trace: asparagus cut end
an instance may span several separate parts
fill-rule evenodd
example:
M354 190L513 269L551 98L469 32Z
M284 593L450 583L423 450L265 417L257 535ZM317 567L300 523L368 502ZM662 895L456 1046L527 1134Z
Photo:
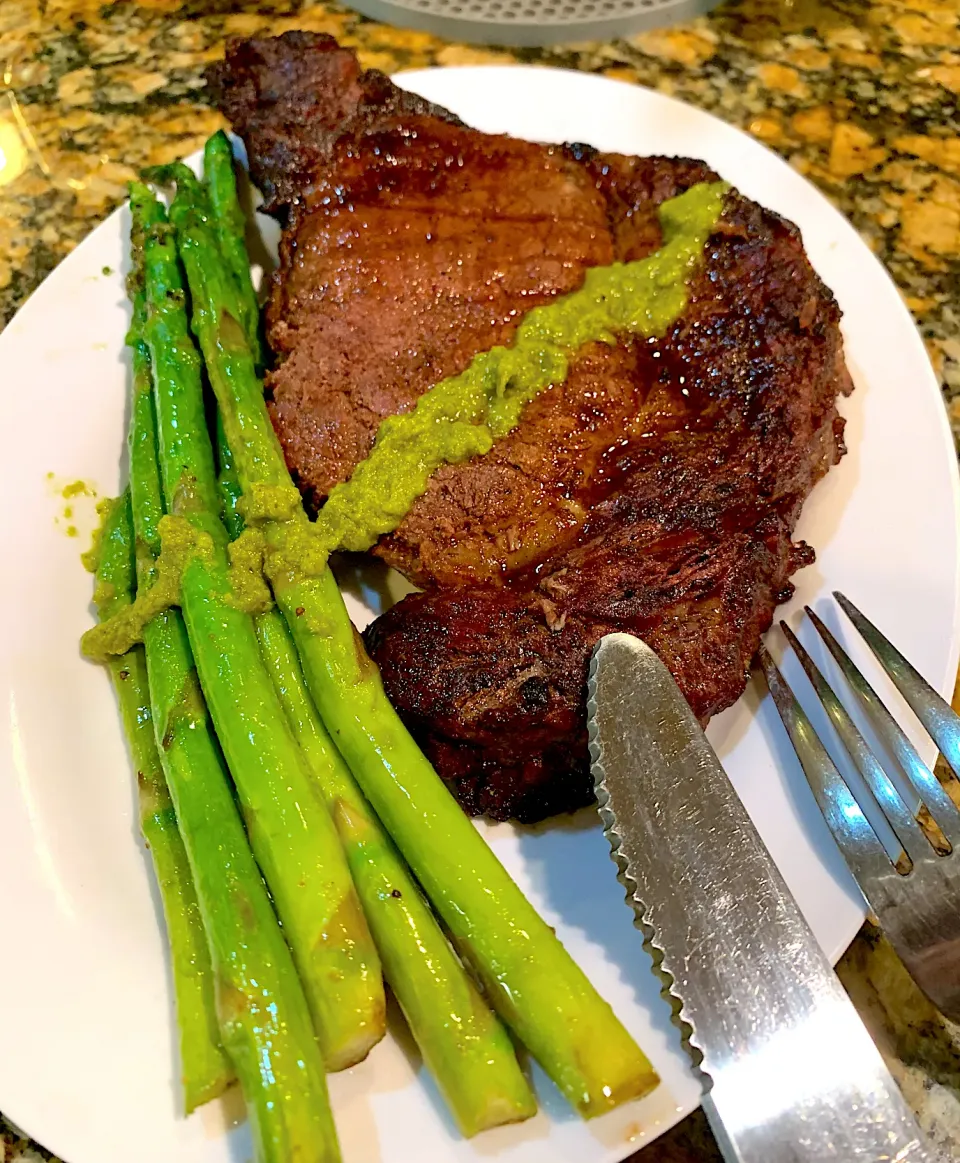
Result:
M643 1063L638 1063L632 1068L624 1079L614 1086L605 1086L598 1092L586 1092L581 1101L575 1104L578 1111L584 1119L589 1120L604 1114L627 1102L641 1099L654 1090L660 1083L660 1078L649 1062L644 1058Z
M536 1115L538 1108L532 1093L528 1091L529 1098L524 1101L520 1099L511 1102L505 1095L491 1096L490 1100L485 1103L482 1110L478 1112L469 1120L465 1119L462 1113L455 1111L459 1128L464 1137L471 1138L484 1131L498 1127L526 1121Z
M371 1028L356 1034L351 1041L342 1044L334 1051L328 1051L324 1056L324 1062L328 1072L337 1073L357 1065L365 1060L376 1045L383 1039L385 1032L385 1009L382 1017L371 1023Z
M184 1068L181 1080L184 1099L184 1115L189 1116L202 1106L219 1098L237 1081L234 1072L223 1051L221 1051L223 1067L219 1073L211 1076L203 1081L200 1076Z

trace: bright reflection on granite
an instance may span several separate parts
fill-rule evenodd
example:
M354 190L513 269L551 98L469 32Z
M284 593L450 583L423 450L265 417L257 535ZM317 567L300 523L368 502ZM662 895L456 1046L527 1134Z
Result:
M19 129L12 121L3 118L0 122L0 186L4 186L20 176L27 166L29 158L29 153Z

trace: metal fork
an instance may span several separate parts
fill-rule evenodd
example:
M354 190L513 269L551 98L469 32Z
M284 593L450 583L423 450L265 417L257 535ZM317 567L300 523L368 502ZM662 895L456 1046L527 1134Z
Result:
M896 761L885 770L819 669L788 626L780 624L863 783L854 795L817 736L810 721L763 645L758 658L769 688L821 811L852 873L885 934L918 985L947 1018L960 1020L960 812L875 692L814 611L804 608L884 747ZM934 741L955 775L960 776L960 718L867 618L840 592L833 593L837 601Z

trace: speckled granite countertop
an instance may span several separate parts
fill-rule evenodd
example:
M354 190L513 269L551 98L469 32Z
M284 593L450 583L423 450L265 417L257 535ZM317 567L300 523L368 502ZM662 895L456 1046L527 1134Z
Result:
M327 31L359 50L363 64L385 70L517 60L589 71L651 87L689 101L753 133L814 182L853 222L894 276L919 324L943 388L955 430L960 436L960 0L740 0L692 23L613 42L518 51L469 48L365 20L331 3L288 0L1 0L0 25L0 327L68 251L124 197L125 183L142 165L175 159L196 149L219 122L204 103L201 69L220 54L225 36L299 28ZM841 963L841 975L928 1133L950 1156L960 1157L960 1030L943 1021L920 996L883 940L868 925ZM699 1113L637 1156L635 1163L714 1163L720 1158ZM0 1119L0 1163L53 1158Z

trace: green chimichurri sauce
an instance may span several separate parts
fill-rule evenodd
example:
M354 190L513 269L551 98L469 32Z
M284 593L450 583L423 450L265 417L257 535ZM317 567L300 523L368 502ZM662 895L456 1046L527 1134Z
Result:
M700 183L660 206L659 215L664 240L661 248L643 260L588 269L581 289L530 311L521 322L511 347L497 347L477 355L463 372L442 381L420 398L412 412L388 417L380 425L373 449L348 480L333 489L315 524L315 532L327 552L340 548L355 551L369 549L380 536L396 529L416 499L425 492L431 474L443 464L460 462L489 451L495 441L517 427L524 407L542 391L565 380L570 355L589 342L615 343L618 335L661 336L686 308L688 280L722 211L728 184Z

